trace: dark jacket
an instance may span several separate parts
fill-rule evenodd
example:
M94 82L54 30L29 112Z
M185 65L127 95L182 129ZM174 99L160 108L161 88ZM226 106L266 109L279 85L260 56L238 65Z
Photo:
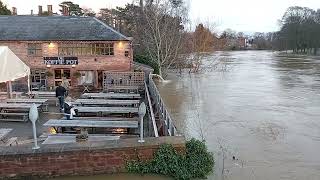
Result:
M56 89L56 97L63 96L65 96L66 90L64 87L60 86L59 85Z
M64 113L68 114L69 116L71 113L72 106L70 106L66 103L64 103Z

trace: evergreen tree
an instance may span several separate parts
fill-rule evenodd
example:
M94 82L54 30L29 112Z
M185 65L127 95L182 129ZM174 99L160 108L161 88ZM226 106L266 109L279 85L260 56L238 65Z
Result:
M1 0L0 1L0 15L11 15L11 12L3 2L1 2Z

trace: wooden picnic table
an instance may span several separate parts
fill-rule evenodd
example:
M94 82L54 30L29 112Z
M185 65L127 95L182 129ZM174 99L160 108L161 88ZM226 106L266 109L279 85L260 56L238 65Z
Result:
M128 93L124 94L126 93L84 93L82 96L82 97L87 98L105 99L136 99L141 98L140 94Z
M7 128L0 128L0 141L4 143L5 143L5 140L8 135L13 129Z
M41 144L59 144L72 143L76 143L76 134L57 134L53 135L49 135L45 141ZM97 135L89 134L88 137L88 142L106 141L115 140L119 140L120 138L120 136L115 136Z
M117 117L75 117L71 120L91 121L137 121L140 119L136 117L132 118L118 117ZM66 117L64 117L59 120L67 120Z
M90 105L100 106L113 105L123 106L126 105L138 105L140 102L140 100L116 100L98 99L77 99L76 101L71 104L77 105L81 105L83 106Z
M30 109L32 105L33 104L28 103L30 104L26 103L0 103L0 109ZM42 104L40 104L35 104L38 109L41 105Z
M86 107L78 106L74 109L78 111L78 113L106 113L115 114L132 113L138 113L138 108L130 107Z
M96 128L138 128L138 121L93 121L75 120L62 120L50 119L50 120L46 122L43 126L52 127L77 127Z
M139 87L137 86L107 86L106 89L107 92L118 92L123 91L127 93L132 92L138 93L138 91Z
M27 94L32 95L36 95L51 96L55 96L55 92L51 91L33 91Z
M21 104L19 103L31 104L35 103L36 104L41 104L43 112L44 111L48 111L48 99L7 99L6 102L8 103L12 103Z
M39 104L43 104L47 103L48 99L7 99L6 102L9 103L23 103L30 104L28 103L34 104L32 103Z
M14 97L15 95L15 98L21 97L23 93L24 92L15 92L15 91L11 93ZM8 94L8 92L0 92L0 96L7 96Z

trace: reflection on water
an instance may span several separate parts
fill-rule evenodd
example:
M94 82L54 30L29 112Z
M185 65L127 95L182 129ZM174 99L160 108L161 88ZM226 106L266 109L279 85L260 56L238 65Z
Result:
M160 91L170 109L179 129L189 136L199 137L203 136L207 140L209 148L216 156L216 179L222 179L222 171L224 171L225 179L242 180L256 179L263 180L271 180L280 179L291 180L295 179L300 180L304 179L313 180L320 179L320 157L319 153L320 145L320 60L310 57L278 57L275 53L263 51L244 51L240 52L221 52L206 58L204 63L208 68L215 67L213 71L207 70L199 74L184 74L180 77L170 73L171 82L164 84L159 84ZM214 60L223 61L225 69L220 70L216 66L211 66ZM231 157L235 155L235 161ZM208 179L213 179L213 175Z

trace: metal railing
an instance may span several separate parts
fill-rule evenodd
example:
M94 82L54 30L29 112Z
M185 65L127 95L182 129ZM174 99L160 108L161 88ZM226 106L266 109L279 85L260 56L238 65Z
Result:
M158 113L156 113L159 117L160 122L163 123L164 123L164 129L165 127L164 134L164 135L169 136L177 136L181 135L179 134L175 125L165 104L152 78L152 73L149 77L149 84L148 89L155 104L155 111Z
M154 114L153 109L153 108L150 96L149 90L146 81L145 84L145 90L147 99L147 103L146 103L148 108L147 109L149 117L150 120L151 118L152 122L152 127L150 128L152 128L154 133L153 134L154 137L159 137L158 130Z

